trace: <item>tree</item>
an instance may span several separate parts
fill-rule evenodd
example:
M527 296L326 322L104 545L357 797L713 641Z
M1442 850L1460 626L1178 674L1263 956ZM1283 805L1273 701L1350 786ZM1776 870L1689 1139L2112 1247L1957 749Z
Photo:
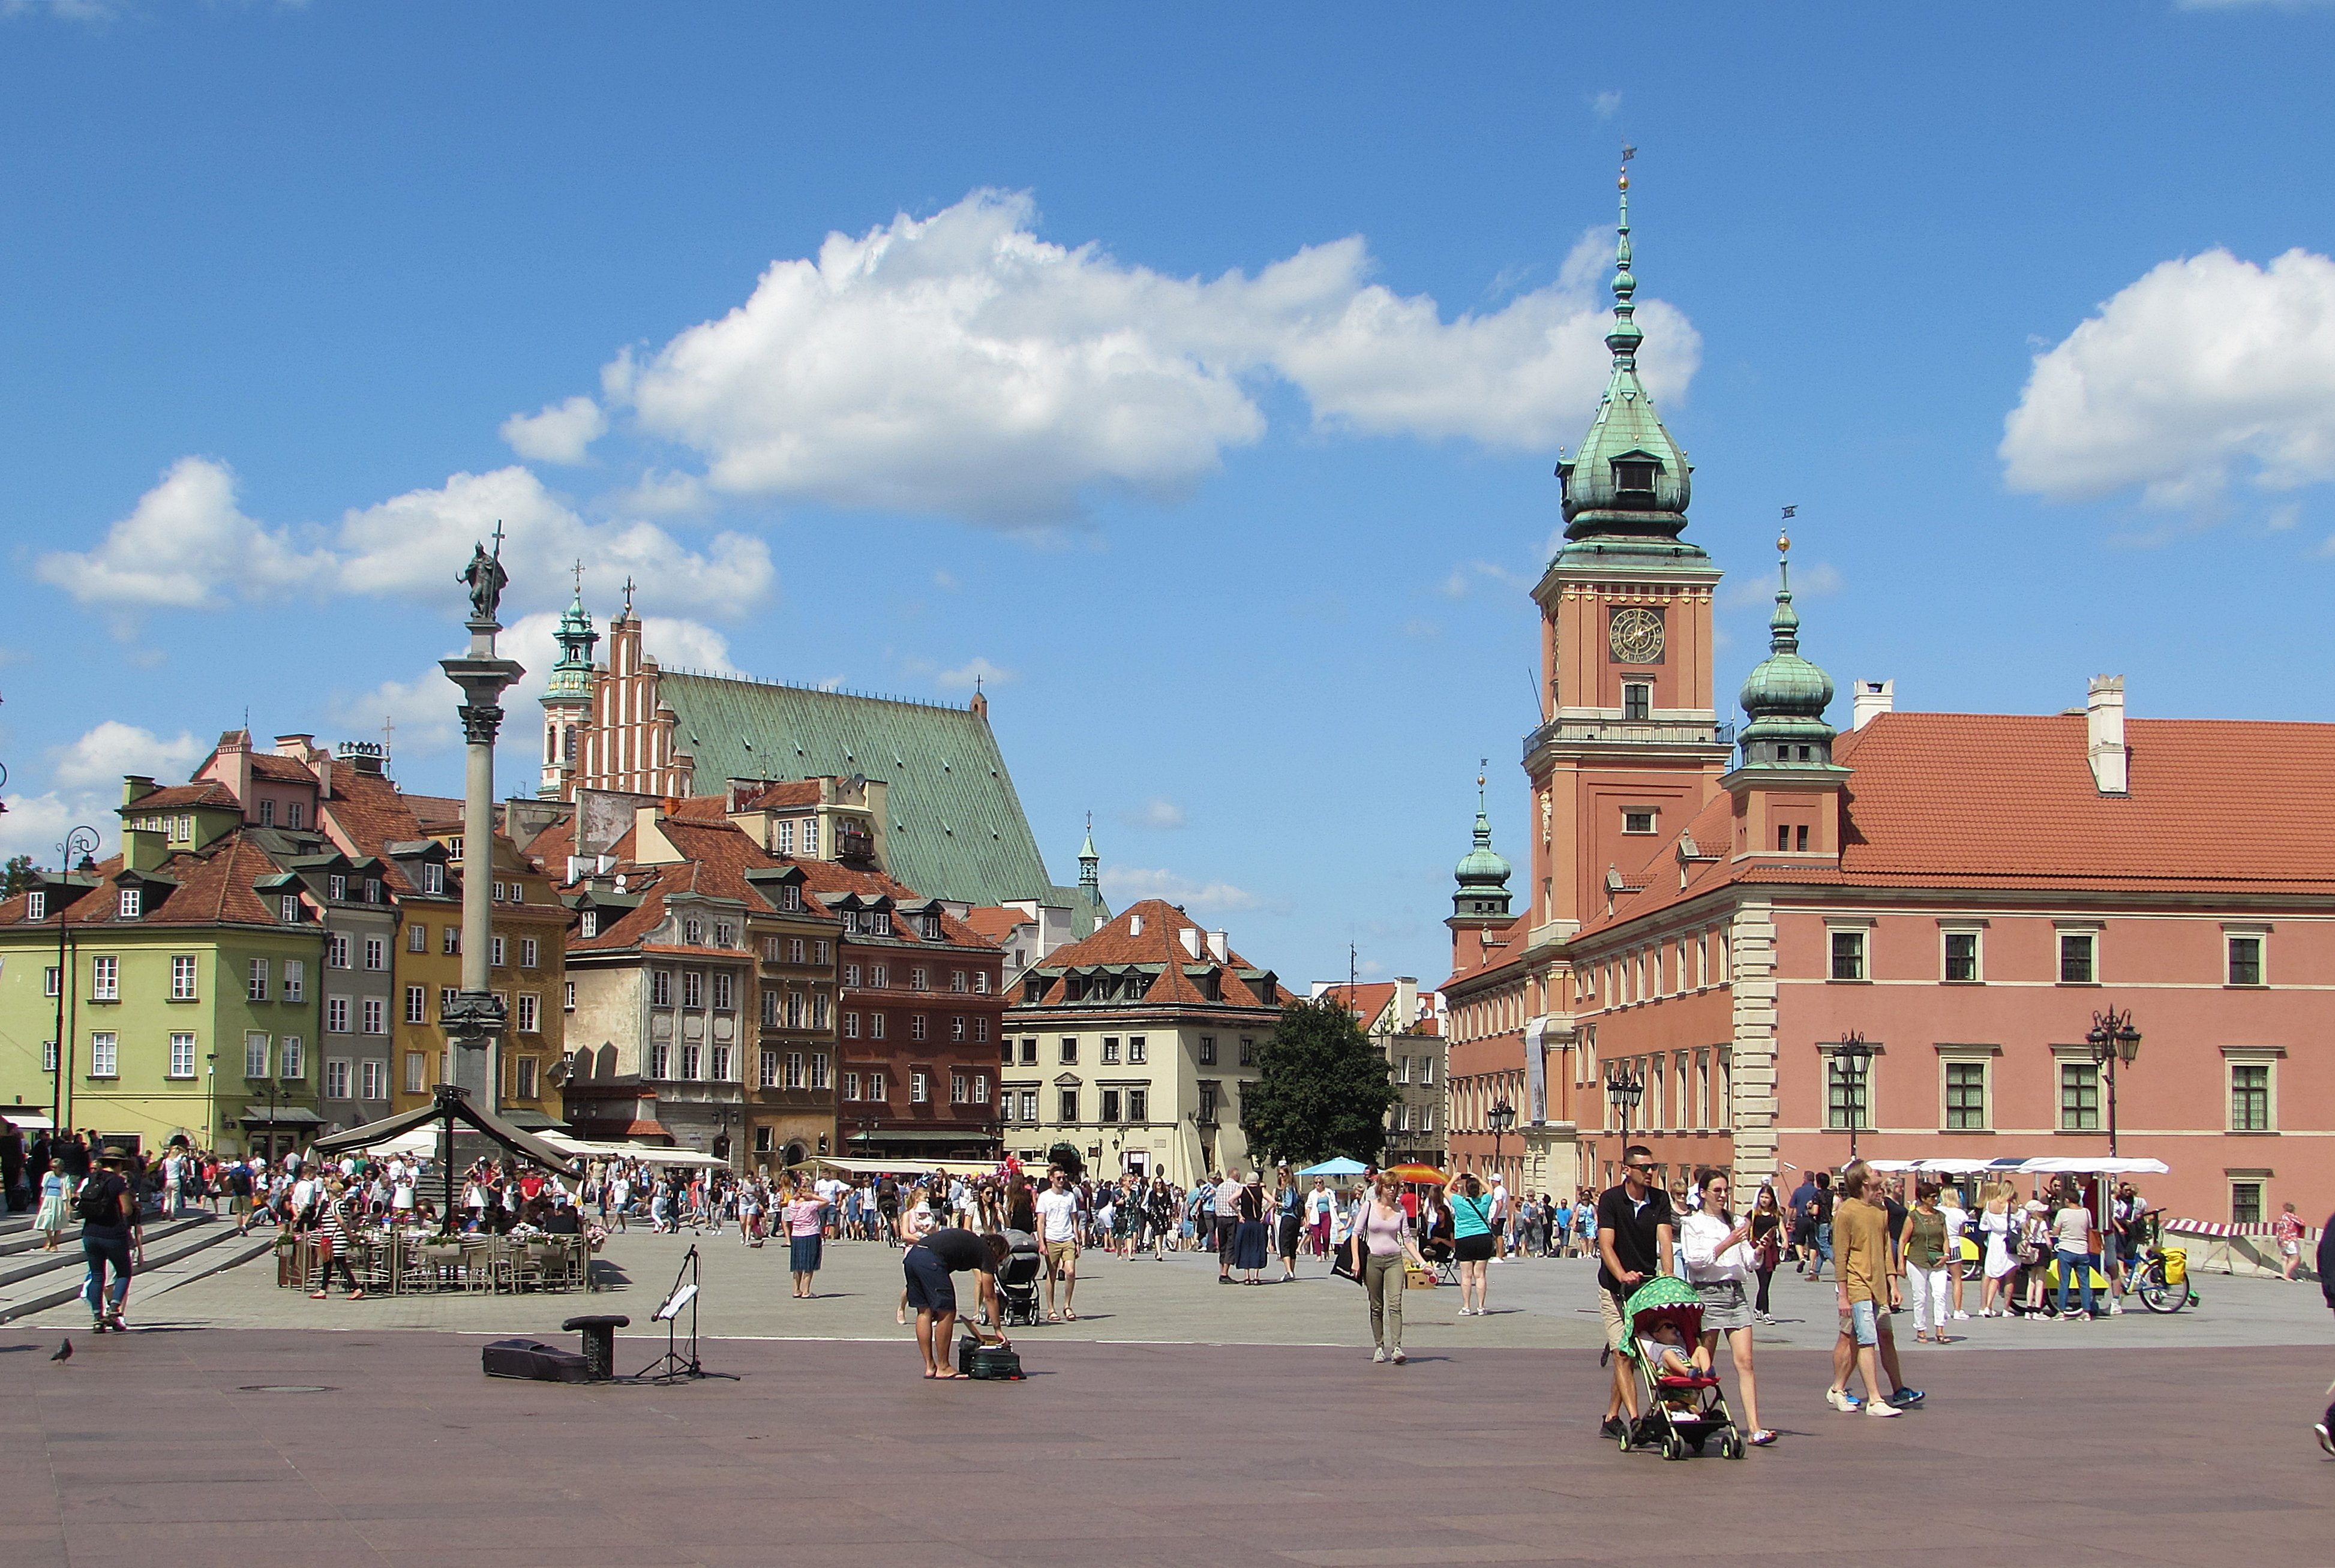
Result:
M1260 1077L1242 1096L1240 1123L1252 1152L1267 1152L1302 1166L1335 1156L1376 1160L1384 1147L1386 1113L1398 1099L1386 1058L1374 1048L1337 992L1287 1004L1259 1059Z
M8 859L0 870L0 899L13 898L31 886L34 868L30 854L20 854Z

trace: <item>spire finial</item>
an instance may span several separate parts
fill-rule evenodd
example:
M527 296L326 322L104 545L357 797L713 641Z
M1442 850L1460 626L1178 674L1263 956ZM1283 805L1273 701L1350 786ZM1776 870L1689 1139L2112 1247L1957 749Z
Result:
M580 603L581 590L581 579L586 570L585 563L578 557L573 564L572 574L575 586L575 594L576 600Z
M624 618L629 620L632 616L634 598L635 585L629 574L623 586L624 598Z
M1618 179L1619 209L1617 227L1616 272L1611 285L1614 295L1616 324L1606 339L1617 366L1634 368L1634 353L1643 336L1633 322L1634 281L1628 203L1629 182L1628 163L1637 154L1634 146L1624 143Z

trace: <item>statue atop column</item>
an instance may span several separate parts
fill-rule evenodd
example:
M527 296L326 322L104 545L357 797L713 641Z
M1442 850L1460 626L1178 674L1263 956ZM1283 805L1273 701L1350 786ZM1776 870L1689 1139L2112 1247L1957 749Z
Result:
M490 555L483 543L474 543L474 555L458 580L468 586L472 607L470 619L474 623L490 623L496 621L500 595L508 583L508 574L499 563L499 548L504 536L499 521L494 537L494 552Z

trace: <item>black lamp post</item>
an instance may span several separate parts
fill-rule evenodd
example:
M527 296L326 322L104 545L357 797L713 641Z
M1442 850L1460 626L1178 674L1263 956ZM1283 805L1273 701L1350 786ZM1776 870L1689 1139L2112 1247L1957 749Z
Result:
M2135 1061L2142 1037L2133 1025L2130 1009L2120 1015L2112 1005L2107 1011L2094 1014L2094 1025L2086 1037L2095 1064L2106 1068L2107 1082L2108 1130L2111 1158L2117 1154L2117 1067L2120 1061L2127 1067Z
M1845 1091L1845 1106L1851 1141L1850 1157L1853 1163L1857 1157L1857 1136L1866 1113L1865 1090L1874 1050L1858 1031L1845 1031L1835 1051L1835 1069L1841 1078Z
M1494 1162L1496 1180L1502 1175L1501 1147L1506 1131L1512 1128L1516 1118L1516 1111L1504 1097L1495 1101L1487 1111L1486 1118L1495 1136L1495 1156Z
M70 900L60 896L56 912L59 928L59 961L51 1137L54 1140L64 1131L67 1119L63 1091L71 1074L71 1042L68 1032L67 1001L75 982L68 945ZM73 874L76 855L89 859L102 841L97 829L87 826L78 826L70 830L65 840L59 845L61 878L69 879Z
M1632 1113L1640 1102L1644 1088L1643 1079L1624 1066L1618 1065L1609 1070L1605 1085L1609 1103L1619 1118L1621 1133L1626 1147Z

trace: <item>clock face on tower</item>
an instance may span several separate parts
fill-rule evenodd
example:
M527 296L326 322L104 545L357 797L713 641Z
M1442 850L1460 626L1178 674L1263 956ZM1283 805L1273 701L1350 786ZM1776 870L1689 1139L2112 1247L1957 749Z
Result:
M1661 661L1664 648L1664 623L1660 612L1642 606L1626 606L1613 611L1609 625L1609 645L1614 662L1631 663L1652 663Z

